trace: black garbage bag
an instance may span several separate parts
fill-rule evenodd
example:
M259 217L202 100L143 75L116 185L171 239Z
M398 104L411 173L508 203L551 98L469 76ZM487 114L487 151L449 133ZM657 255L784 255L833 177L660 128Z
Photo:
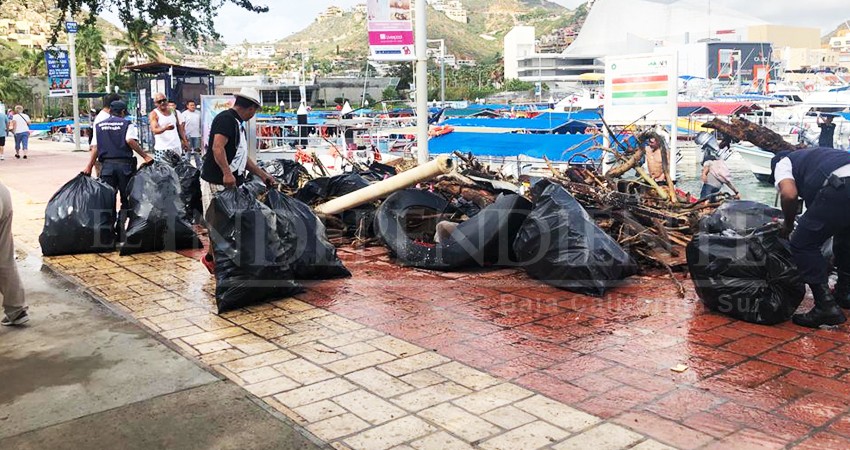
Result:
M323 203L333 198L340 197L366 187L370 184L365 178L356 173L347 173L330 177L317 178L308 182L296 193L295 198L311 206ZM375 212L375 205L368 203L354 208L349 209L338 215L344 227L343 234L350 237L354 236L359 230L362 238L369 238L375 235L371 226Z
M337 256L336 249L327 239L324 225L307 205L276 190L269 190L265 203L275 212L278 232L292 233L296 236L297 240L294 250L286 255L286 262L291 265L296 279L330 279L347 277L352 276Z
M414 234L409 227L410 222L421 220L410 216L428 216L441 215L451 211L449 204L444 198L424 190L409 189L392 194L378 208L375 218L375 231L396 257L399 264L429 269L448 271L471 267L517 265L512 244L523 222L531 211L531 203L526 199L517 195L500 195L493 204L483 209L474 217L458 225L440 242L435 242L435 225L440 221L435 221L426 232Z
M252 193L254 197L258 199L269 190L267 185L258 177L254 175L249 173L246 177L244 182L242 185Z
M285 298L303 291L293 280L294 276L291 265L287 263L287 256L295 251L297 243L294 227L279 228L274 212L259 202L247 188L241 186L234 189L227 189L214 195L211 206L210 241L214 251L216 286L216 300L219 313L268 300Z
M782 211L764 204L752 201L740 200L736 201L727 201L711 214L700 221L700 232L719 233L728 229L743 233L784 217Z
M767 325L780 323L789 319L801 303L805 294L805 288L793 263L788 241L779 237L780 229L779 224L768 224L743 234L731 229L716 233L698 233L686 248L688 267L698 295L708 309L748 322Z
M294 191L300 188L300 179L305 178L311 178L306 168L295 160L278 159L267 163L263 166L264 170L280 182L284 186Z
M522 227L513 245L519 259L530 276L557 287L588 295L600 296L626 278L637 273L637 266L630 256L609 235L599 228L582 206L561 186L552 184L545 187L539 194L534 208Z
M81 173L60 188L50 199L46 207L44 225L39 241L44 256L52 256L87 253L109 252L114 250L116 241L115 227L116 219L116 191L105 183Z
M355 173L348 173L329 177L323 177L312 180L305 184L296 194L295 198L309 205L316 205L332 198L339 197L369 186L369 182L360 175Z
M189 162L182 158L175 152L169 150L165 152L164 161L170 165L177 173L180 184L180 197L183 202L185 214L184 219L191 223L198 222L202 216L202 197L200 181L200 170L192 166Z
M186 209L181 197L180 180L176 172L169 164L161 162L154 162L143 165L130 179L128 189L128 197L130 209L128 215L129 221L124 239L120 246L120 255L130 255L139 253L196 248L200 248L201 244L185 215Z

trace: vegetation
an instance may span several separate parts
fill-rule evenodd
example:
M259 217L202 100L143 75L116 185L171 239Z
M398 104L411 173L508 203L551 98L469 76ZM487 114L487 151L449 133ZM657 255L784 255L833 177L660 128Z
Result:
M164 22L170 24L173 30L179 29L190 42L197 43L202 36L208 36L214 39L221 38L215 29L213 21L219 9L226 3L234 4L249 11L260 13L269 12L267 7L254 5L251 0L152 0L140 1L118 0L56 0L55 5L62 13L53 27L53 37L54 43L64 26L64 18L66 13L77 16L86 9L90 12L86 23L94 24L98 16L104 11L109 10L117 12L119 18L125 27L129 28L136 22L151 24Z
M97 26L86 24L79 28L76 40L76 52L78 61L82 61L85 67L85 74L87 82L87 92L94 92L95 86L94 68L100 68L102 61L102 56L105 50L103 34ZM89 108L91 109L93 101L89 100Z
M156 61L162 52L155 40L153 31L149 24L140 19L137 19L127 24L127 29L123 37L118 40L117 45L126 47L118 54L122 56L126 55L135 58L136 62L140 62L144 59L151 61Z

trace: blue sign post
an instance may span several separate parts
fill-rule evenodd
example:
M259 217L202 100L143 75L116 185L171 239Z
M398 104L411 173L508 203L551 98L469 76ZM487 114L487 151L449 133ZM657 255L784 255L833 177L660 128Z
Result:
M66 21L65 25L65 29L67 33L71 33L72 34L77 33L78 29L78 25L77 22L71 21Z
M72 84L68 51L63 49L53 47L45 50L45 57L48 76L49 97L62 97L71 96L73 88Z

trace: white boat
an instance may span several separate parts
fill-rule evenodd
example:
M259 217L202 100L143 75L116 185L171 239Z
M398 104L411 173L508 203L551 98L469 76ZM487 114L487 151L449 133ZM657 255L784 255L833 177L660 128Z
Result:
M732 144L732 148L740 155L758 180L768 184L771 172L771 161L774 156L774 153L763 150L756 146L740 144Z

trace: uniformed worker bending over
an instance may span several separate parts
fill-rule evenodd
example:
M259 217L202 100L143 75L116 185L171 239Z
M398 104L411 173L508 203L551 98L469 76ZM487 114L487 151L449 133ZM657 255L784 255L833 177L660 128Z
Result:
M114 188L120 194L121 204L121 209L124 215L129 207L128 198L128 182L135 172L137 163L134 156L134 152L143 158L146 163L153 161L152 157L145 152L138 143L138 132L136 126L126 119L127 111L127 104L121 101L115 101L111 103L110 117L98 123L95 127L96 145L92 145L89 162L83 172L89 176L96 161L101 162L100 179ZM126 216L121 214L120 218Z
M845 315L840 308L850 308L850 152L827 148L815 148L790 152L780 152L772 160L772 175L780 194L786 235L790 235L791 248L794 261L804 282L808 284L813 294L815 305L808 313L794 315L792 321L798 325L814 328L824 325L837 325L846 321ZM830 237L834 237L833 246L838 274L838 281L834 295L829 291L828 284L829 269L827 260L821 252L822 246ZM807 211L800 217L796 230L792 233L798 211L798 196L806 203Z

